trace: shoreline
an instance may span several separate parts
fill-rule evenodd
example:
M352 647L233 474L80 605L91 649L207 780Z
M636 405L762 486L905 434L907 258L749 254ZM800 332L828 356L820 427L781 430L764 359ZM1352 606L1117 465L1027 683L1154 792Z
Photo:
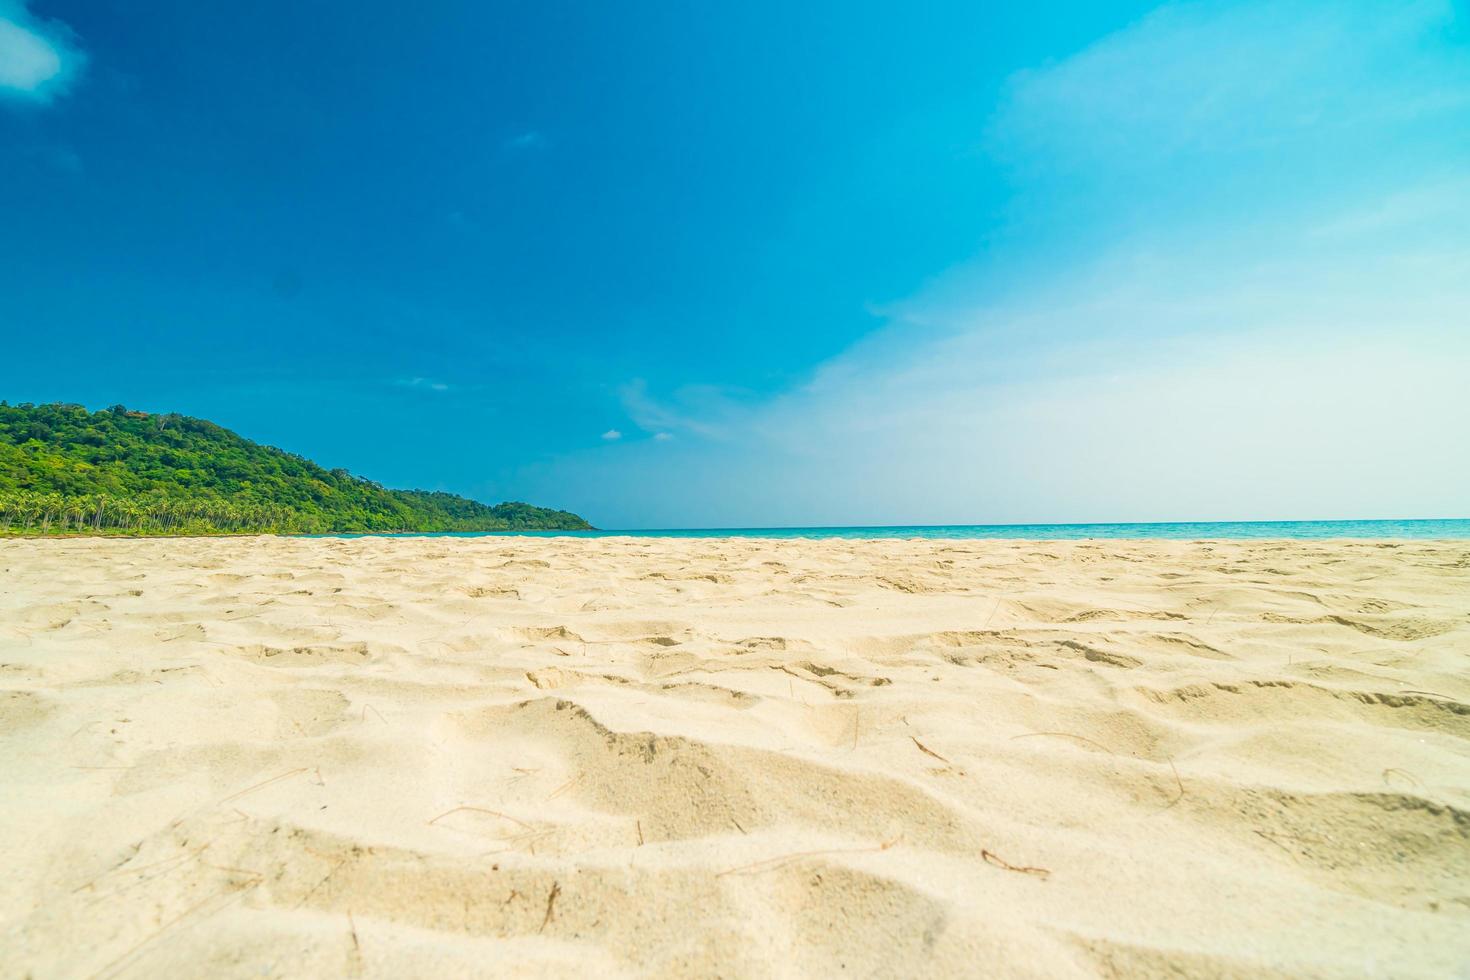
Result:
M1418 543L1452 545L1470 542L1470 536L1422 537L1405 536L1269 537L980 537L872 536L812 537L784 535L687 535L679 533L606 532L584 533L508 531L504 532L344 532L297 534L276 534L265 532L250 532L207 534L17 534L0 532L0 541L117 540L122 541L175 540L236 540L250 538L287 541L300 540L347 541L367 539L394 540L473 540L480 539L538 541L545 540L576 540L643 541L654 540L726 542L751 541L820 543L829 541L926 543L947 544L985 542L1004 544L1038 544L1060 542L1139 544L1166 542L1195 544L1390 543Z

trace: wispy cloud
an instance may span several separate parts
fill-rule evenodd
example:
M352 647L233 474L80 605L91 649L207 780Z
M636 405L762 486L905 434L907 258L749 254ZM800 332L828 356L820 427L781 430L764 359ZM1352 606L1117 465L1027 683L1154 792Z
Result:
M665 398L652 398L645 381L637 379L622 386L619 393L624 409L639 427L647 432L681 431L708 439L719 440L725 436L747 410L746 402L738 391L722 386L695 384L683 385Z
M1408 119L1467 105L1469 75L1464 59L1424 44L1453 24L1455 13L1450 0L1426 0L1397 4L1285 0L1272 3L1169 3L1064 61L1014 75L991 130L1001 152L1022 153L1031 163L1107 163L1134 169L1183 153L1221 152L1264 147Z
M20 0L0 0L0 96L33 103L47 104L68 91L88 59L69 27L62 22L35 17Z
M610 429L601 434L601 439L605 441L617 441L623 439L623 433L616 429Z
M408 377L394 380L394 384L398 386L418 389L435 392L447 392L453 390L454 386L448 383L424 377Z
M1414 181L1407 186L1395 188L1378 196L1370 197L1341 214L1334 215L1314 231L1327 241L1360 240L1381 241L1384 235L1398 236L1406 232L1434 238L1463 240L1470 223L1470 166L1460 175L1446 179Z

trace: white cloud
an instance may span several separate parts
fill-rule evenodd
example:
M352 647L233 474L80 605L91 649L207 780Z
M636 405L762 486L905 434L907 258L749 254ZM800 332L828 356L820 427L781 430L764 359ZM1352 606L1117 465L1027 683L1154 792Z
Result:
M653 435L654 440L662 442L666 441L670 441L674 438L672 434L667 432L658 432Z
M618 430L614 429L610 429L601 434L601 439L608 441L616 441L622 439L623 434Z
M436 392L445 392L453 390L453 386L447 383L423 377L411 377L398 379L393 383L398 386L414 388Z
M43 20L32 15L23 3L12 0L0 0L0 94L22 100L45 104L67 91L86 61L86 55L77 45L70 29L60 22Z

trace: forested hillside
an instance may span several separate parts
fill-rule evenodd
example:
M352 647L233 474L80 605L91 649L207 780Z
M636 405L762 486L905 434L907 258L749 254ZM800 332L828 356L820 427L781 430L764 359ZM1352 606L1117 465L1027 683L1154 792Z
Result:
M512 501L492 506L446 493L389 489L340 469L327 470L299 456L253 442L208 421L176 415L147 414L119 406L93 413L80 406L61 404L11 406L0 401L0 533L299 533L587 529L591 525L575 514Z

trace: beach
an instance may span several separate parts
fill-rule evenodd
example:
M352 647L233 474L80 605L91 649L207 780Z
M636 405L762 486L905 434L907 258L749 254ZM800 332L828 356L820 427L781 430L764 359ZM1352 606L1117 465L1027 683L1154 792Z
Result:
M1470 973L1470 541L1054 541L251 537L247 538L0 540L0 976L26 977L563 976L1449 976Z

